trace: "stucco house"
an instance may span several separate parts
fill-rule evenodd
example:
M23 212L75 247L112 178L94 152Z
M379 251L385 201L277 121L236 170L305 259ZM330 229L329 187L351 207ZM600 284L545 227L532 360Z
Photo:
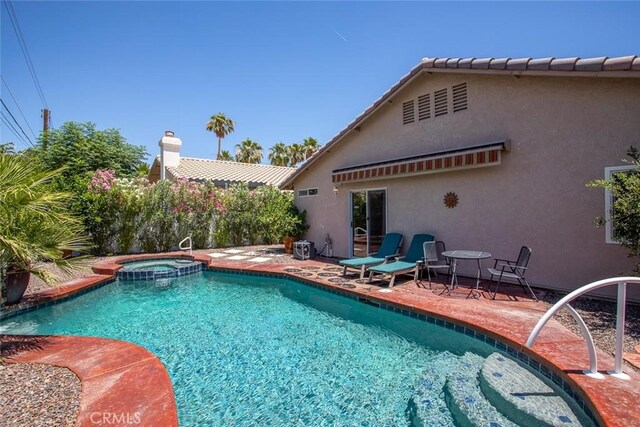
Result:
M372 251L386 231L404 232L406 248L413 234L427 231L446 243L448 249L471 249L489 251L495 258L515 259L522 244L534 249L527 277L534 286L567 291L598 279L631 273L633 265L624 248L614 242L608 230L594 227L594 218L605 215L607 203L604 190L585 187L587 182L626 167L622 160L630 145L640 146L640 59L636 56L609 58L485 58L425 58L282 183L280 188L294 190L297 207L307 210L310 226L306 239L323 242L326 232L332 236L335 256L348 257ZM459 271L475 275L474 263L459 263Z
M164 136L159 140L160 154L154 160L149 172L148 178L150 182L156 182L161 179L176 180L180 178L185 178L191 181L210 182L217 186L225 188L232 184L243 182L251 189L264 185L279 186L297 168L257 164L187 157L180 157L180 150L183 142L170 131L166 131Z

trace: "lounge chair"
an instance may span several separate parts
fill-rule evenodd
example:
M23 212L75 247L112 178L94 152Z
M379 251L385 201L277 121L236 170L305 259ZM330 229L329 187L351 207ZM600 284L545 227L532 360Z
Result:
M396 261L370 267L369 268L370 273L369 282L371 282L375 274L390 275L389 287L393 286L397 275L403 274L414 273L414 280L418 280L418 275L424 259L423 246L425 242L434 240L434 236L427 234L416 234L413 238L405 257L398 257Z
M367 267L387 262L389 259L393 259L399 255L399 250L403 241L403 235L399 233L387 233L384 237L377 253L367 257L355 258L342 260L338 263L343 266L343 275L346 275L347 269L348 268L360 269L360 279L364 278L364 274Z

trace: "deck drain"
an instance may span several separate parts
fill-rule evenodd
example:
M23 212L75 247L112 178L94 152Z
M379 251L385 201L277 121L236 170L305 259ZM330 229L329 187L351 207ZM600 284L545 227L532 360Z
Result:
M314 266L304 266L300 268L306 270L311 271L315 271L320 269L320 267Z
M332 267L328 268L324 268L323 271L332 272L342 272L343 270L343 268L339 267Z
M333 277L327 280L330 282L333 283L343 284L349 282L349 279L341 277Z
M290 272L294 273L301 272L302 270L298 268L285 268L284 271L286 272Z

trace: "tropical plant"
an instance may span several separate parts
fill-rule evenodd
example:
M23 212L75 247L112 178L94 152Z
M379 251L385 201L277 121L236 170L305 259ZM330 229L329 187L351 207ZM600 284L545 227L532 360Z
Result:
M224 205L226 209L218 224L220 229L219 234L226 237L232 244L238 246L243 245L247 241L252 244L258 240L259 234L259 225L257 220L259 205L259 198L255 196L255 193L249 189L246 183L239 183L229 187L225 193L224 200Z
M306 160L308 159L320 149L321 147L317 140L316 139L312 137L308 137L303 140L304 158Z
M237 150L235 155L236 161L246 163L260 163L263 157L262 150L262 146L257 142L247 138L240 143L235 146Z
M271 165L278 166L289 166L289 149L283 142L278 142L270 148L270 152L268 156Z
M289 147L289 158L291 167L295 167L299 163L305 159L305 150L302 144L293 143Z
M611 221L616 240L629 250L629 257L640 257L640 154L636 147L631 146L627 153L631 160L626 162L635 167L626 171L614 174L608 179L600 179L589 182L587 186L607 189L613 198L613 202L608 221ZM595 221L596 226L601 227L607 222L607 218L599 217ZM640 262L636 262L635 274L640 276Z
M222 150L218 159L218 160L231 161L235 161L235 159L230 153L228 150Z
M49 284L57 278L47 269L43 268L42 262L52 262L64 272L69 272L74 264L63 256L63 251L84 251L90 246L79 219L69 212L66 204L72 196L68 193L53 191L50 186L51 182L62 173L61 169L43 172L37 163L24 156L1 154L0 159L0 269L4 283L7 269L16 269L33 273Z
M224 113L218 113L218 114L211 116L209 120L206 125L206 130L214 133L218 138L218 144L216 160L221 160L221 142L224 137L228 135L234 131L235 125L232 119L226 117Z

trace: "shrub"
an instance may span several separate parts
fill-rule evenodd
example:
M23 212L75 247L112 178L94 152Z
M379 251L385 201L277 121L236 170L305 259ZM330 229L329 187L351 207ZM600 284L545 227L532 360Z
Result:
M640 257L640 154L635 147L630 147L627 154L632 160L627 162L635 166L627 172L617 173L607 180L602 179L591 181L587 185L591 187L599 187L610 191L614 199L610 217L614 222L615 236L620 243L629 250L629 257ZM598 217L595 221L596 226L600 227L606 223L606 218ZM640 276L640 261L635 268L635 274Z

